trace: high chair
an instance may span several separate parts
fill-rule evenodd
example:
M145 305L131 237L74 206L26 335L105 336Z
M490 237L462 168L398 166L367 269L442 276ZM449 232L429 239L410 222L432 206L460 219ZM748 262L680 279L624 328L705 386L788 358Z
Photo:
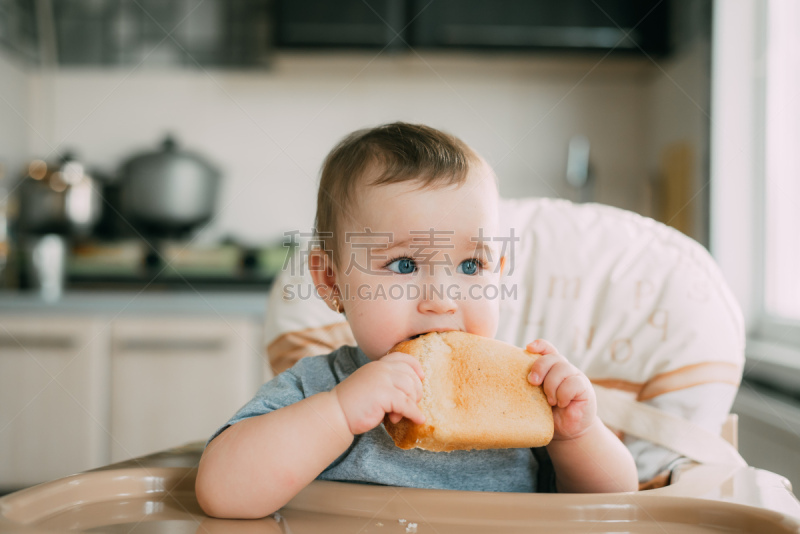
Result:
M597 391L600 417L615 430L634 455L643 487L665 482L672 468L686 458L704 461L744 463L735 451L735 420L730 419L725 434L728 444L719 438L738 387L744 361L744 325L740 310L709 253L704 248L678 231L634 213L607 206L541 198L501 200L501 229L497 239L507 260L501 283L511 297L501 299L498 339L522 347L539 337L549 340L591 379ZM307 269L303 247L274 284L269 300L264 340L274 372L283 371L303 356L328 353L343 344L356 344L347 322L317 298L284 298L295 294L309 295L313 283Z
M747 466L736 450L736 416L728 414L741 377L744 354L744 328L740 311L709 254L691 239L648 218L606 206L536 198L502 201L503 237L515 237L501 282L516 292L516 298L501 301L500 327L496 338L523 347L539 337L550 341L591 379L597 392L599 417L621 437L637 461L641 492L580 495L501 493L435 490L314 481L277 513L259 520L226 520L209 518L200 510L194 495L194 481L203 443L196 443L29 488L0 499L0 533L73 531L136 532L414 533L529 532L800 532L800 505L785 477ZM265 342L273 372L281 372L302 357L327 353L342 345L355 343L348 324L318 298L284 299L286 286L312 284L302 253L290 263L272 287L266 317Z

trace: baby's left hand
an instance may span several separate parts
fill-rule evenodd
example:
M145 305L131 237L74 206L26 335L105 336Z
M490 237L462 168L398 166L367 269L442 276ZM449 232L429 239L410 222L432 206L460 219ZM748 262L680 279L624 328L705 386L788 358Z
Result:
M529 382L534 385L542 385L549 403L553 407L554 427L554 440L568 440L579 436L590 427L595 420L597 412L595 392L588 378L557 351L553 345L541 338L526 346L529 352L542 354L533 365L528 377Z

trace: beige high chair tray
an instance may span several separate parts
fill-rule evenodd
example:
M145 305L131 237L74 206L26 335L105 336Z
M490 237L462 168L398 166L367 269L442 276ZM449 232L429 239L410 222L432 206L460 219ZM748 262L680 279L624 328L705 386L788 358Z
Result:
M783 476L749 467L690 464L674 474L671 486L635 493L573 495L499 493L429 490L315 481L273 516L256 520L224 520L205 517L196 500L193 486L203 443L194 444L53 481L0 498L0 533L91 532L122 533L332 533L430 533L437 534L485 532L508 533L536 531L570 533L586 532L683 533L727 532L800 533L800 505Z

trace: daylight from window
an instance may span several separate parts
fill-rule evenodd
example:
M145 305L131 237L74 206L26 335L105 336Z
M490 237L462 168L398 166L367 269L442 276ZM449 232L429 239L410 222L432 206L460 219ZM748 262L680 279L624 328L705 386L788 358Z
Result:
M800 34L797 30L797 24L800 19L800 2L793 0L772 0L769 4L766 40L765 179L765 254L764 264L765 290L764 299L765 312L771 317L800 321Z

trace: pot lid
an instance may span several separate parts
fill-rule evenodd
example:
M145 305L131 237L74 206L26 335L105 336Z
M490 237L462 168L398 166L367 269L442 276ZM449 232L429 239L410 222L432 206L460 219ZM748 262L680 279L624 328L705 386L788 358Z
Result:
M162 142L160 148L156 150L141 152L127 159L122 165L123 175L128 176L135 174L140 170L145 170L149 174L157 174L161 171L170 173L178 165L185 167L195 167L195 172L216 176L220 174L217 168L204 157L194 152L181 149L173 135L167 135Z

